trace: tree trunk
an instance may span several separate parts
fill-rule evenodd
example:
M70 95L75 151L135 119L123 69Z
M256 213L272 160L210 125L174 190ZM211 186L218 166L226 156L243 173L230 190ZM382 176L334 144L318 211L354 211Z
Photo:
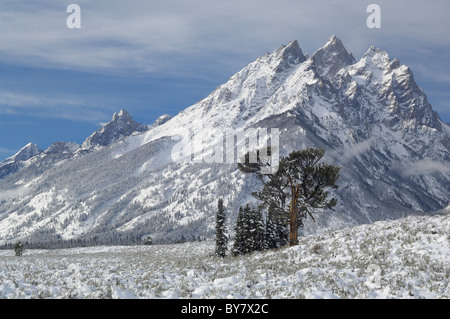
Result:
M298 192L299 186L298 184L296 188L292 188L292 193L290 209L289 214L289 223L290 227L289 234L289 243L290 247L294 246L298 244L298 229L299 225L298 220Z
M296 212L291 207L290 212L290 228L289 241L289 245L290 247L294 246L298 244L298 217Z

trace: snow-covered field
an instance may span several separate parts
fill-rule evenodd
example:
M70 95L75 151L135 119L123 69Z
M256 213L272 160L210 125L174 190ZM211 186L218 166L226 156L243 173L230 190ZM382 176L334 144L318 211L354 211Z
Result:
M214 242L189 243L163 246L99 247L52 250L27 250L23 257L15 257L13 251L0 251L0 298L450 298L450 214L427 217L410 217L401 220L378 223L300 238L300 246L253 254L248 256L219 258L213 256Z

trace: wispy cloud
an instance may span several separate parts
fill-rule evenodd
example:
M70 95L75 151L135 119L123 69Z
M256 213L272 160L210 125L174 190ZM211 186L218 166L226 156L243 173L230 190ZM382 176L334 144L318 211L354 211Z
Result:
M17 62L80 69L111 71L126 68L136 68L146 71L175 71L188 61L207 57L218 64L225 63L231 55L244 53L251 56L272 49L291 40L297 39L306 44L307 51L316 49L326 41L331 34L337 34L351 48L361 53L376 41L388 43L393 46L408 39L412 43L420 42L430 44L442 43L447 38L450 25L447 15L450 5L448 1L425 2L416 0L408 1L378 1L382 9L382 28L376 31L367 29L365 22L367 17L366 4L349 0L308 2L288 0L260 0L238 1L199 0L189 1L174 0L162 1L135 0L124 2L114 2L103 0L92 1L82 0L77 1L81 8L82 29L70 30L66 27L67 9L59 0L41 0L38 6L32 2L23 3L12 0L3 0L0 4L0 40L2 44L0 51L6 59Z
M332 34L336 34L357 59L372 43L399 59L403 63L412 62L411 68L426 81L443 81L449 84L450 65L443 62L436 63L436 56L445 60L448 39L450 2L446 0L425 1L413 0L377 0L381 8L382 28L376 30L368 29L366 25L368 3L351 0L300 1L296 0L231 0L227 1L211 0L176 0L158 1L140 0L120 1L98 0L76 0L81 9L81 29L70 30L66 26L68 4L57 0L26 1L2 0L0 4L0 62L13 65L84 71L108 74L126 74L132 72L206 78L231 75L259 56L293 40L297 39L304 52L311 53L323 45ZM39 98L35 95L31 100L26 96L1 97L3 113L16 111L21 107L31 111L30 105L38 105ZM63 98L49 98L49 106L43 107L45 111L62 103L84 110L82 117L94 111L82 103ZM70 112L67 107L65 112L56 116L80 116L79 112ZM446 104L433 105L439 110L444 110ZM92 114L98 120L105 119L104 113L99 118Z
M0 201L2 200L6 200L6 199L24 195L27 191L26 187L22 186L12 190L4 190L0 191Z
M343 148L334 150L329 152L328 156L341 163L344 163L354 158L367 152L371 148L375 138L370 138L366 140L358 143L344 146Z
M16 151L8 148L0 147L0 154L2 153L6 153L4 154L8 153L8 154L13 152ZM2 160L0 157L0 161Z
M76 97L48 97L36 94L20 93L5 91L0 91L0 114L13 115L22 114L31 115L36 117L57 118L78 120L90 122L97 122L101 119L104 119L107 113L100 110L90 105Z
M445 163L440 162L427 158L412 162L404 163L406 162L397 162L393 163L392 168L400 174L405 177L422 175L426 175L437 171L440 172L445 172L450 173L450 167Z

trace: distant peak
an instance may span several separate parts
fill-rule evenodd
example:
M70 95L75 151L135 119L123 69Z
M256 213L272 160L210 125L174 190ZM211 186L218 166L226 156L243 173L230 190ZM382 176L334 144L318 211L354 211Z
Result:
M121 109L118 113L114 113L113 116L112 121L114 121L120 118L132 119L131 118L131 117L129 113L124 109Z
M26 150L33 149L33 150L36 149L36 150L38 149L36 144L34 144L31 142L30 142L24 146L19 152Z
M129 116L129 114L125 109L121 109L118 114L120 116Z
M156 120L159 121L167 121L171 119L172 117L172 116L168 114L165 114L161 116Z
M26 145L17 153L13 156L15 162L19 161L23 161L27 160L32 157L42 152L37 146L37 145L30 142Z
M70 154L74 152L81 146L76 143L72 142L54 142L51 146L44 151L46 155L53 154Z
M380 49L372 45L362 56L362 60L366 60L366 62L369 62L374 64L381 68L383 68L390 67L391 69L398 68L400 64L399 63L398 59L395 59L392 64L391 61L387 52Z
M172 118L173 117L168 114L165 114L161 116L150 126L150 129L164 124Z
M299 49L301 50L298 43L298 40L294 40L290 42L289 41L288 45L285 46L285 48L293 48L297 50Z
M118 113L114 113L111 121L107 123L95 132L83 142L82 149L87 149L94 145L106 146L124 137L129 136L135 132L142 132L148 129L147 127L140 123L135 122L127 111L122 108Z
M288 59L298 59L304 61L304 56L302 51L299 45L297 40L293 40L295 41L292 41L287 45L281 47L280 49L282 53L283 58Z
M290 68L291 66L299 64L305 61L306 59L299 45L297 40L293 40L287 45L282 46L274 52L274 56L275 56L281 61L276 69L276 73L282 72Z
M330 77L334 76L340 69L348 65L354 64L356 62L352 54L347 51L340 39L334 35L330 37L330 38L325 45L314 53L312 57L314 61L314 65L319 76Z
M329 39L325 46L332 45L338 43L342 44L342 41L334 35L332 35Z
M373 45L371 45L367 51L363 54L363 57L370 56L372 56L381 52L379 48L378 48Z
M348 54L349 54L346 49L341 40L334 35L332 36L331 36L325 45L320 49L318 50L337 51L344 51Z

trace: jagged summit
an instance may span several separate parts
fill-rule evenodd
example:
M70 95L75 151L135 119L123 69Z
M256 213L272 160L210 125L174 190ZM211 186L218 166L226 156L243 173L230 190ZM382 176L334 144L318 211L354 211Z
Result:
M413 73L410 68L405 65L401 65L397 58L391 60L387 52L378 48L371 46L363 55L361 59L356 63L346 68L346 72L350 75L357 84L360 89L364 87L374 92L379 92L379 97L373 96L372 100L383 98L385 103L379 103L378 109L379 117L388 123L390 127L396 130L402 130L406 128L417 128L424 125L442 132L442 122L437 114L429 103L426 95L424 91L420 89L414 79Z
M200 131L195 124L202 123L202 129L217 135L222 130L238 129L287 112L300 117L315 133L323 132L319 137L338 147L367 139L382 124L395 131L411 128L422 129L421 125L436 129L441 132L439 117L432 109L428 102L425 94L416 84L408 67L401 65L398 59L390 60L387 53L374 47L369 48L358 62L347 50L339 38L332 36L325 45L316 51L311 58L305 59L297 41L293 41L257 59L232 76L229 81L220 86L206 98L183 111L168 123L154 129L147 140L159 138L170 132L181 135L182 129L191 128ZM417 155L421 152L413 137L409 137L406 148L415 150Z
M305 61L306 59L301 48L300 47L297 40L290 42L287 46L282 46L272 54L277 57L281 61L276 68L276 73L282 72L287 70L293 66L297 65Z
M324 46L315 52L311 57L314 61L314 65L317 75L322 77L329 78L334 76L338 71L344 67L355 63L356 61L351 53L348 52L340 39L333 35Z
M122 109L117 113L117 112L114 113L112 118L112 122L119 121L131 121L132 119L131 115L126 111L127 110Z
M122 138L130 135L136 132L142 132L147 130L146 126L140 123L135 122L130 115L126 110L122 109L118 113L114 113L111 121L106 124L95 132L83 142L80 150L86 150L96 146L106 146Z
M29 159L42 152L37 146L37 145L30 142L26 145L18 152L14 155L6 159L0 163L0 165L2 164L6 164L13 163L21 161L25 161Z
M17 172L25 166L29 165L29 160L40 154L43 151L37 147L37 145L30 142L26 145L18 152L14 155L0 162L0 179L4 178L4 177Z
M53 144L44 151L44 153L48 155L53 154L69 154L73 153L81 146L76 143L72 142L54 142Z

